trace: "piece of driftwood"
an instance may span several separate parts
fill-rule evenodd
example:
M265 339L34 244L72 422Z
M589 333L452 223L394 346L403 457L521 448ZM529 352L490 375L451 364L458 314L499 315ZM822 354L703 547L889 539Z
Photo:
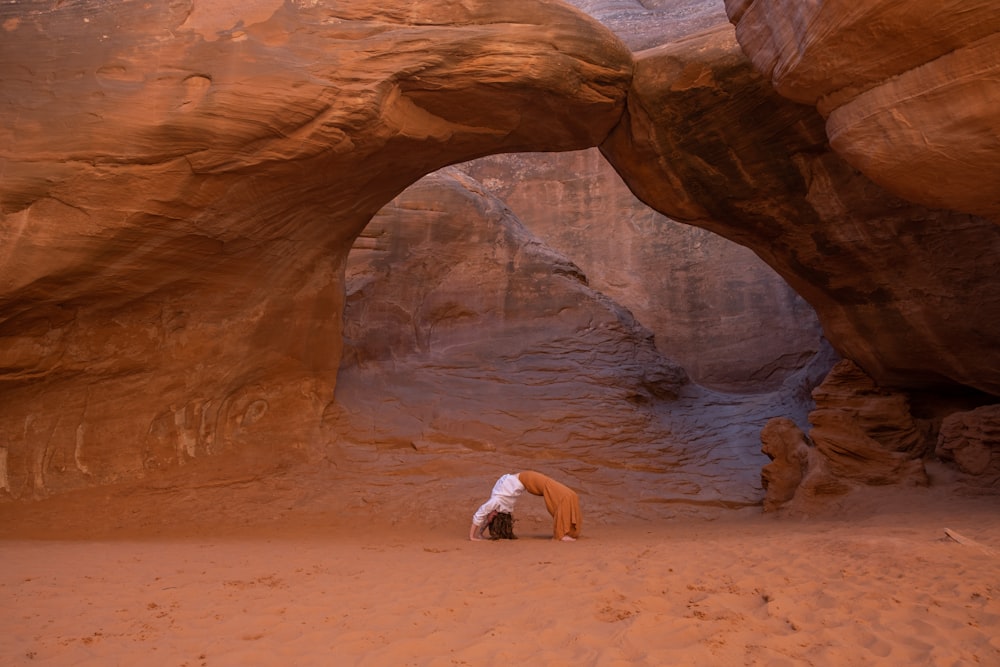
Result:
M985 553L992 556L996 556L998 553L989 547L964 536L949 528L944 528L945 535L964 546L971 546L979 549Z

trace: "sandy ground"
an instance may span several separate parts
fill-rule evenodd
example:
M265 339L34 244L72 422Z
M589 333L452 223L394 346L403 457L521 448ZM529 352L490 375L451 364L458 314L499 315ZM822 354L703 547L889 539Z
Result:
M506 665L523 663L556 665L1000 665L1000 499L939 488L870 490L832 504L829 511L810 516L761 515L759 507L660 510L650 518L609 510L595 494L584 495L584 535L577 543L553 543L541 499L527 497L517 511L519 541L469 543L467 519L495 477L470 480L446 491L440 506L420 506L421 519L384 508L406 503L420 485L403 485L398 497L383 489L375 504L341 490L324 494L286 472L225 482L208 477L186 487L160 483L75 494L30 505L0 507L1 665Z

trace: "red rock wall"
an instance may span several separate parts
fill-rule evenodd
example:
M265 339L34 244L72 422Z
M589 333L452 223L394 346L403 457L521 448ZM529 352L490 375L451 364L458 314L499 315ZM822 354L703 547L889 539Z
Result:
M628 308L654 335L660 353L680 363L696 383L721 390L759 392L775 389L819 350L821 333L813 310L778 276L750 250L703 229L674 222L639 202L596 150L570 153L501 155L484 158L463 166L513 209L529 229L578 264L588 276L590 285Z
M618 304L590 287L581 269L526 230L515 215L476 181L454 168L420 179L378 214L358 239L347 264L346 352L336 404L327 411L328 426L345 442L361 442L377 450L412 447L464 451L545 451L574 452L584 458L623 455L664 442L670 436L657 418L657 402L675 399L688 383L684 370L656 352L651 333Z

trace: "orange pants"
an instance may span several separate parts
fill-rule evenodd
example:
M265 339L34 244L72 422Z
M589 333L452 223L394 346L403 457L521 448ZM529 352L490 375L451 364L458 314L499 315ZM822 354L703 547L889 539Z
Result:
M574 538L579 537L581 524L581 515L578 495L568 487L540 473L532 471L523 471L518 474L519 479L529 493L543 497L547 509L554 519L553 529L555 540L567 535Z

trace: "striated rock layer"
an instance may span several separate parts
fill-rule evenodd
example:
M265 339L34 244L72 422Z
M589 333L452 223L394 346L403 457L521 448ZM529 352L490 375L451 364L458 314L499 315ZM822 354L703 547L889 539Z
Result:
M762 485L765 491L763 509L770 511L789 505L801 508L826 496L847 493L853 486L901 484L927 486L929 479L923 461L932 443L925 429L913 418L909 401L904 394L879 387L851 360L842 360L835 365L826 378L813 392L816 407L807 417L813 426L807 438L792 420L785 418L772 418L761 431L761 451L772 460L761 471Z
M634 52L672 42L686 35L701 31L726 21L726 10L722 0L567 0L572 4L598 20L612 31Z
M802 368L821 346L819 326L811 307L751 250L698 227L678 223L646 206L632 195L597 150L568 153L503 154L482 158L462 166L513 209L523 223L549 244L573 259L586 273L592 286L630 309L640 321L654 332L657 347L664 355L679 362L696 383L724 391L772 391ZM680 0L574 0L570 3L601 21L634 52L680 39L728 21L722 1Z
M926 484L927 479L921 459L930 447L929 440L913 419L907 397L902 393L880 388L851 360L843 360L838 363L823 382L812 392L817 406L808 416L813 426L809 434L819 453L826 459L829 470L835 477L876 485L903 482Z
M325 412L325 423L338 440L326 453L338 470L358 469L383 475L431 475L446 465L450 475L467 475L470 469L516 467L555 469L592 494L630 506L638 502L657 505L664 514L701 505L738 507L759 502L756 475L761 460L754 450L758 430L777 411L805 420L806 395L830 366L827 358L788 377L779 391L737 397L711 392L689 383L685 372L658 352L650 332L625 309L595 289L579 267L526 229L506 204L461 170L447 169L418 181L382 210L357 240L348 261L344 365L339 376L336 400ZM632 483L656 490L635 496Z

